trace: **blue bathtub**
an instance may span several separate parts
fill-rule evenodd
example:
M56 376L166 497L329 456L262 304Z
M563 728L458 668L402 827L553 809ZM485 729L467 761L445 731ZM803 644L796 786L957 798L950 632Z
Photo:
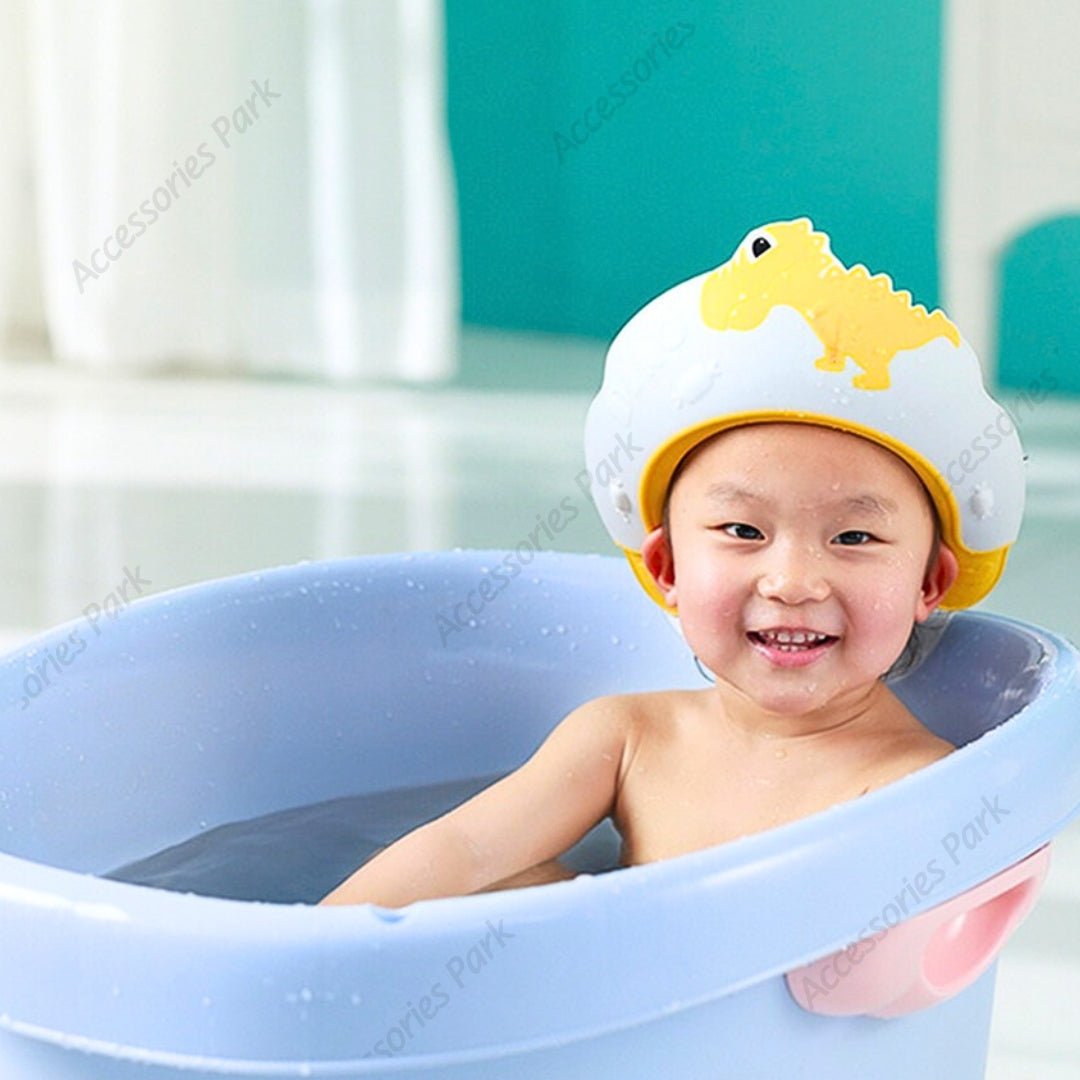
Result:
M7 657L0 666L4 731L0 764L0 1076L7 1080L235 1077L641 1078L775 1079L788 1076L973 1079L984 1075L995 971L991 957L971 984L934 1005L895 1016L823 1015L798 1005L786 974L849 946L932 866L934 889L909 905L912 920L1036 854L1080 809L1080 714L1076 650L1059 636L1012 620L973 612L953 615L930 656L893 688L928 725L963 749L875 794L765 833L671 860L541 887L417 903L401 910L228 900L126 884L100 874L216 825L342 796L502 774L522 763L570 708L600 693L705 685L684 644L616 558L543 553L523 567L518 553L457 551L312 563L220 580L149 597L91 628L81 621L57 628ZM963 919L949 940L964 945Z

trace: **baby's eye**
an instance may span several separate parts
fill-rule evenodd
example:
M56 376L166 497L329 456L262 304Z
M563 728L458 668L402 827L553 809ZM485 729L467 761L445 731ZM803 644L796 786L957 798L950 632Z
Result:
M756 539L764 536L756 527L743 523L727 523L720 527L722 531L739 539ZM735 534L728 531L733 530L746 530L756 535Z
M861 546L875 539L874 535L862 530L849 530L838 534L836 540L845 546ZM846 538L855 538L853 539L844 539Z

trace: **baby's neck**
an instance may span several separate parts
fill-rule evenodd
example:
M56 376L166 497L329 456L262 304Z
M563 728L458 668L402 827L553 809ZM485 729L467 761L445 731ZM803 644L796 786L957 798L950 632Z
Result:
M749 745L766 745L773 748L784 742L811 742L820 743L844 740L859 732L866 726L879 726L883 710L892 711L897 701L882 681L875 681L830 702L827 707L807 712L776 713L763 709L744 694L718 682L710 692L717 715L734 736Z

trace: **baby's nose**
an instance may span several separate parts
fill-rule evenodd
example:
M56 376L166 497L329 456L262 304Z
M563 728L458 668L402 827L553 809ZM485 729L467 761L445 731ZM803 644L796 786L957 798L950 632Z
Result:
M764 569L758 580L758 593L764 598L778 600L790 604L824 600L829 594L829 586L823 571L823 560L820 553L812 547L794 544L782 544L774 547L767 557Z

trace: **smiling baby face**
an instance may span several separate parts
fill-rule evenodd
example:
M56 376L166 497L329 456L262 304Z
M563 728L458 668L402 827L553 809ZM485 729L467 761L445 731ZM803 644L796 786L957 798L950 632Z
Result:
M759 423L729 430L698 446L679 466L669 490L665 524L650 532L642 549L645 563L668 603L676 609L686 640L723 686L742 693L768 712L789 715L814 712L866 691L900 656L915 622L923 622L940 600L958 571L954 554L937 540L934 511L920 480L900 458L867 439L830 428L800 423Z

